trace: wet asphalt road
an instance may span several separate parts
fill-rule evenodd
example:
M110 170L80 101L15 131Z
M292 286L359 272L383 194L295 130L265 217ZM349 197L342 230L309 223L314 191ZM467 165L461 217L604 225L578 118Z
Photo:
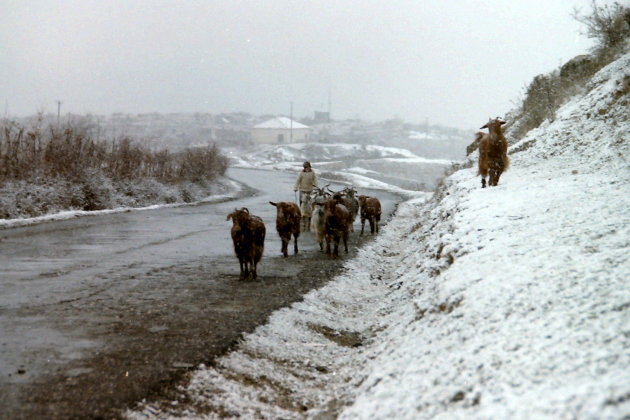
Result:
M293 201L294 174L242 169L230 169L228 176L252 188L239 199L222 203L194 205L84 217L29 226L0 230L0 418L37 418L54 399L64 399L63 395L44 395L33 401L24 398L24 391L37 384L45 386L60 380L81 382L83 376L95 376L98 370L107 371L107 366L95 367L84 361L106 352L115 340L112 336L119 330L127 335L131 324L124 326L115 318L139 308L133 328L141 327L156 335L170 328L169 320L151 318L152 308L141 313L140 308L178 303L179 318L190 316L195 306L195 282L178 291L179 296L168 296L175 291L159 286L202 276L205 280L202 293L213 293L206 283L215 282L217 288L251 288L252 297L257 293L256 284L244 286L238 282L238 264L234 256L226 215L236 207L248 207L251 213L261 216L267 225L265 253L258 274L290 278L299 274L299 263L284 264L280 255L280 241L275 230L275 209L267 201ZM311 256L309 263L314 267L325 263L310 233L304 233L300 242L301 255ZM399 199L396 195L382 192L359 191L378 196L382 201L386 215L391 213ZM251 320L247 327L236 322L226 339L252 328ZM231 302L223 312L230 313L246 307L244 302ZM44 407L33 411L19 409L21 404L32 404ZM131 398L147 392L140 387L127 395ZM265 318L262 313L252 317L260 324ZM285 305L291 302L287 297L275 305ZM10 413L10 417L3 417L3 406ZM255 300L247 300L247 306L255 305ZM179 331L186 332L186 327L179 326ZM64 418L63 410L57 418ZM151 363L149 354L145 363ZM172 363L173 355L167 357Z

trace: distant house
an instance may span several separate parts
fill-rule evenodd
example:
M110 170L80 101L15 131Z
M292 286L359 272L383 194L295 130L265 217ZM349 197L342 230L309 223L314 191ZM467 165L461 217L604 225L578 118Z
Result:
M255 143L262 144L277 143L275 144L288 143L298 143L310 141L310 127L285 117L276 117L257 125L253 127L251 133L252 139Z

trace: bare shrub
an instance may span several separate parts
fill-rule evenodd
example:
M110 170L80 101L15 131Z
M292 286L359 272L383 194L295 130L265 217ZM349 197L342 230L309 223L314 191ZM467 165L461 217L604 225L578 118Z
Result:
M590 14L582 15L578 9L574 10L573 15L574 19L586 26L586 36L597 41L599 45L595 48L602 53L606 51L615 50L624 44L627 39L630 38L630 7L622 5L618 2L608 5L600 6L593 0L591 5L592 9Z
M198 183L215 178L219 175L224 173L228 165L228 161L226 157L221 154L216 145L203 148L187 149L178 155L179 166L178 179Z
M546 120L554 120L556 112L568 99L581 91L586 81L602 68L614 60L630 39L630 7L621 5L617 1L611 5L600 6L593 0L591 13L583 16L577 9L573 13L573 17L586 26L588 37L596 39L598 43L593 51L593 55L580 55L570 60L558 69L546 74L536 76L525 90L525 96L519 109L514 116L508 128L512 142L519 140L531 130L537 127Z
M192 201L201 194L201 189L197 190L192 185L196 184L207 188L207 183L224 174L228 166L228 160L215 145L203 148L193 148L175 154L165 150L155 151L126 137L116 140L95 140L84 127L73 127L70 123L61 128L54 127L42 128L42 116L30 128L5 120L0 122L0 218L15 217L30 217L66 209L95 210L110 208L116 204L129 205L145 205L163 202Z
M114 141L94 140L84 130L75 128L69 125L61 129L50 127L47 131L38 126L27 129L12 121L5 121L2 126L0 141L0 181L13 180L32 180L40 178L57 178L75 181L81 180L97 171L101 171L108 177L115 181L154 178L164 182L178 182L187 181L200 183L211 180L224 173L228 165L228 160L215 145L204 148L188 149L175 155L166 150L155 151L126 137Z

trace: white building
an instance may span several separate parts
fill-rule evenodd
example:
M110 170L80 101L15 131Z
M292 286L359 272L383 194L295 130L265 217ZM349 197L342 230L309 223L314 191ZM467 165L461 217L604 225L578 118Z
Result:
M266 143L298 143L310 141L310 127L285 117L277 117L257 125L252 128L251 135L254 142L259 144Z

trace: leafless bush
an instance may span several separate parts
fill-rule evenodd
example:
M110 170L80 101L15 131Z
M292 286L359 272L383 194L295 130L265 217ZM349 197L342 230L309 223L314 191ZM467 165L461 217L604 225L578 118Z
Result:
M202 148L188 149L178 155L180 163L178 177L181 180L185 180L198 183L215 178L225 172L228 166L228 158L221 154L215 144L208 147Z
M98 210L121 206L138 206L163 203L188 202L201 198L209 186L207 182L224 173L227 168L227 159L216 146L191 149L175 154L165 150L155 151L128 138L111 141L94 139L84 127L68 125L62 128L53 127L43 128L41 118L28 128L11 121L0 121L0 218L29 217L70 209Z
M554 120L556 112L567 100L582 89L585 81L606 65L613 61L626 44L630 38L630 7L622 5L616 2L611 5L599 6L593 0L592 11L587 15L583 15L577 10L573 12L573 17L587 27L587 37L598 40L598 45L594 48L593 55L581 55L570 60L559 69L547 74L536 76L526 89L524 98L520 108L507 128L510 132L512 142L520 139L532 129L537 128L544 120Z
M1 126L0 147L0 182L12 180L62 179L77 182L84 180L98 172L115 181L151 178L164 182L173 183L186 181L200 183L211 180L224 173L227 168L227 158L221 154L216 145L204 148L188 149L181 153L173 154L166 150L154 151L127 138L114 141L95 140L82 130L68 126L61 129L50 127L46 130L37 125L28 129L12 121L4 121Z
M593 0L591 5L592 9L590 14L582 15L580 11L576 9L573 13L573 18L586 26L586 34L589 38L596 39L598 43L596 49L601 52L614 50L623 45L630 36L630 7L622 5L618 2L608 5L600 6Z

